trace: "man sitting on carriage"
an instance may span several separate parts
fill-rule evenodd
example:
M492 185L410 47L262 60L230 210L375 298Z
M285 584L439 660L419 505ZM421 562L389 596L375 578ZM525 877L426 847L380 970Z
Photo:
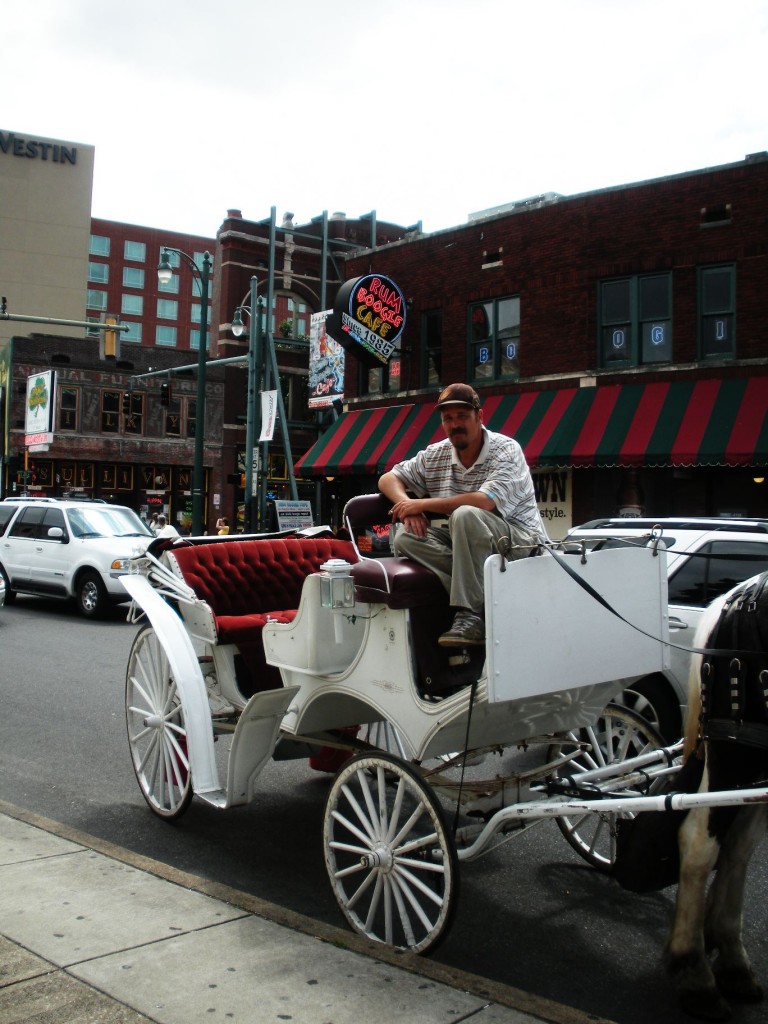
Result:
M479 397L472 387L461 382L443 388L436 403L447 438L430 446L381 476L378 489L393 502L394 554L405 556L431 569L439 577L456 611L452 627L438 639L443 647L460 647L485 644L483 574L485 561L502 539L510 541L509 557L526 557L548 538L537 505L531 474L520 445L513 439L487 430L483 423Z

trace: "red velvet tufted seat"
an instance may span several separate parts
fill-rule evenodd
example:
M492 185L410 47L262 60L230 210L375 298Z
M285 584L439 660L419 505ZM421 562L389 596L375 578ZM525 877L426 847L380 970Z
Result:
M258 691L281 686L280 671L266 662L262 634L266 621L289 623L296 617L305 579L330 559L343 559L354 564L358 557L352 542L332 537L304 537L288 536L261 539L219 539L209 542L175 546L170 550L185 581L210 608L214 617L218 644L234 644L238 651L235 660L238 687L246 698Z
M333 558L356 562L358 557L350 541L330 538L292 537L220 542L173 547L173 554L186 583L210 606L215 618L219 642L240 645L260 639L261 630L267 621L290 622L296 615L304 581L308 575L318 572L323 563Z

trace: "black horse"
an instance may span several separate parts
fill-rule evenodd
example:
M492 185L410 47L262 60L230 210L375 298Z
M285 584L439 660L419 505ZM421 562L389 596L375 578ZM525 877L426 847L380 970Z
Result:
M684 1011L708 1020L727 1020L731 1013L728 1000L758 1002L764 992L754 973L742 941L742 912L746 871L750 859L768 826L768 803L756 803L733 807L703 807L689 811L679 831L680 877L674 920L666 951L667 966L675 980ZM743 583L708 608L697 631L693 646L703 652L694 657L685 750L685 757L703 759L704 767L699 793L768 786L768 572ZM707 892L708 877L714 870L715 876Z

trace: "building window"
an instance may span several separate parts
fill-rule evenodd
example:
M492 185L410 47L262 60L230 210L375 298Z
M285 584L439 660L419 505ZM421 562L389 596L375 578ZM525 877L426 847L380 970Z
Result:
M178 319L178 303L176 300L164 299L157 299L157 314L158 318L175 320Z
M94 325L94 326L86 328L86 337L93 338L99 338L101 333L100 328L102 322L100 317L87 316L86 318L88 322Z
M698 268L699 333L699 351L701 359L735 357L735 265Z
M165 425L165 436L170 437L182 437L181 408L181 402L177 399L171 398L169 405L165 411L164 423Z
M190 341L189 348L199 351L200 334L198 329L192 329L190 333ZM205 341L206 351L210 351L210 332L206 332Z
M62 386L60 390L59 395L58 418L58 430L62 431L75 432L78 430L78 420L79 388L69 387Z
M198 324L201 322L201 316L202 308L201 303L195 303L193 302L191 306L191 322ZM207 311L207 325L209 326L211 322L211 307L209 303Z
M142 289L144 288L144 269L133 267L124 267L122 279L123 287Z
M124 259L139 262L146 262L146 243L126 240L124 244Z
M90 246L89 251L91 255L105 257L109 257L110 253L110 241L109 237L94 235L90 235Z
M600 283L599 324L600 349L599 360L602 367L621 365L641 365L672 362L672 295L670 274L654 274L607 280Z
M442 310L434 310L425 312L421 318L421 352L420 383L421 387L435 387L442 381Z
M90 310L98 310L105 311L107 307L107 293L105 292L93 289L87 289L87 308Z
M107 264L89 262L88 267L88 281L104 285L108 284L109 270L109 265Z
M133 343L141 343L142 339L142 325L140 322L130 321L123 321L129 328L129 330L122 333L122 341Z
M181 258L178 252L173 249L168 249L166 253L169 264L175 270L179 269L181 262ZM162 259L163 259L165 246L161 246L158 250L156 263L159 266Z
M400 350L398 347L387 365L370 368L363 368L362 393L372 395L395 393L401 390L401 373L402 363Z
M144 393L138 393L128 392L130 407L128 412L124 417L124 432L128 434L139 435L143 434L144 397Z
M196 429L196 400L188 399L187 402L187 409L186 432L188 438L194 438Z
M159 346L170 347L176 347L177 341L177 331L176 327L157 325L155 333L155 344Z
M162 283L158 282L158 291L161 292L174 294L178 294L179 290L179 274L177 272L172 274L170 280L166 283Z
M513 296L471 304L469 308L469 351L471 380L478 381L519 377L520 305L519 297Z
M143 316L143 296L123 293L121 300L121 312L126 315Z
M195 252L193 255L193 260L197 268L202 274L204 261L205 252ZM209 273L212 277L213 264L211 259Z
M119 391L105 390L101 392L101 433L118 433L120 425L121 403L122 393Z

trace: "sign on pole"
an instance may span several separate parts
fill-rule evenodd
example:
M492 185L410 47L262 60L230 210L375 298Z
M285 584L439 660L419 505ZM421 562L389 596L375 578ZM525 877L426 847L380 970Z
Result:
M261 393L261 430L259 441L268 441L273 439L275 424L277 413L277 391L267 391Z
M55 395L55 371L47 370L31 375L27 380L25 419L25 445L52 444L53 434Z
M389 278L379 274L369 274L346 282L339 289L335 299L333 313L329 320L329 327L332 335L345 348L352 353L365 365L373 367L386 366L397 350L397 343L404 329L406 318L406 300L404 294L397 284Z
M314 526L310 501L300 500L293 501L285 500L275 500L275 506L279 532L297 529L303 529Z
M331 406L335 400L343 399L345 359L343 347L328 333L326 322L332 314L332 309L311 315L310 327L309 386L308 408L321 408Z

